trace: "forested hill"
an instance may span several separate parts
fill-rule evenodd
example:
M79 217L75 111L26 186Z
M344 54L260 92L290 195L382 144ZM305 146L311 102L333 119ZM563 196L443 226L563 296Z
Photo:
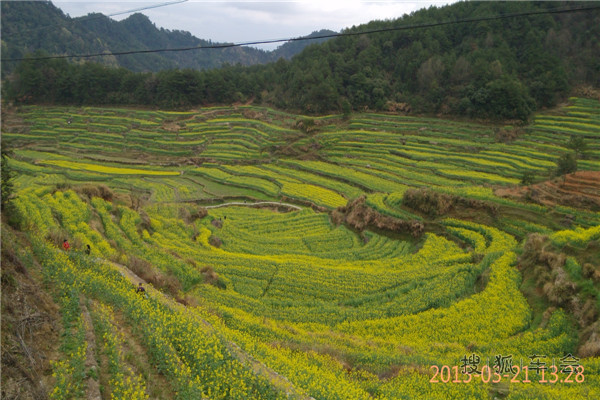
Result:
M209 40L199 39L184 31L159 29L144 15L137 13L121 21L115 21L101 14L90 14L84 17L70 18L50 2L40 1L2 1L1 6L2 48L2 59L22 58L26 54L41 50L51 55L107 53L134 50L165 49L204 46L215 44ZM249 47L241 47L222 49L205 49L198 51L188 51L137 55L133 54L114 57L103 57L99 60L106 65L124 67L133 71L156 71L175 68L206 69L220 67L223 63L248 65L259 64L274 61L280 57L289 58L298 53L309 43L303 40L285 44L273 51L264 51ZM3 77L14 68L15 64L7 63L2 65ZM322 31L314 34L334 33L331 31Z
M27 102L46 102L80 104L131 104L178 108L248 101L306 113L347 112L354 110L395 110L472 116L482 118L525 120L534 110L554 105L574 88L583 86L600 87L600 2L461 2L449 6L425 9L395 20L373 22L347 30L348 35L310 46L290 61L281 60L268 65L247 67L233 66L207 71L165 71L154 74L140 74L88 64L77 66L62 60L30 61L22 64L11 81L4 85L6 98ZM586 11L571 12L555 11L587 7ZM513 17L497 18L518 13Z

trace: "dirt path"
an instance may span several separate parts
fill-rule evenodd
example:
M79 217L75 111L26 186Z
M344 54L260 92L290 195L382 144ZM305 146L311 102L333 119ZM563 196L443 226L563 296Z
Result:
M237 206L247 206L249 207L265 205L274 206L279 206L291 208L297 210L302 210L302 208L293 204L278 202L263 201L263 202L246 203L242 202L229 202L221 204L208 206L203 207L207 209L224 207L232 205Z
M99 369L95 354L96 342L92 319L86 306L82 301L80 305L84 321L87 348L86 349L86 358L85 365L86 371L95 371L95 373L89 374L87 379L86 396L86 400L102 400L100 391L100 387L97 376Z
M209 322L195 314L194 316L197 320L207 327L216 335L235 358L243 364L250 366L253 372L264 377L269 380L274 387L286 394L288 399L314 400L315 398L298 393L293 385L286 377L279 374L270 368L254 358L235 343L220 336ZM157 290L150 288L146 288L149 294L157 298L170 308L184 308L186 307L178 303L169 296ZM148 283L123 265L111 262L121 273L125 277L136 287L141 281L144 284ZM270 202L261 202L266 203L281 204ZM248 203L240 203L244 206ZM216 208L216 205L211 208Z

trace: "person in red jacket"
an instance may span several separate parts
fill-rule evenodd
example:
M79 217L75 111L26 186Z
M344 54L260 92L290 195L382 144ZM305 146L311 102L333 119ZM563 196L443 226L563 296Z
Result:
M66 238L63 242L63 247L65 251L68 251L70 249L70 245L68 241L67 240Z

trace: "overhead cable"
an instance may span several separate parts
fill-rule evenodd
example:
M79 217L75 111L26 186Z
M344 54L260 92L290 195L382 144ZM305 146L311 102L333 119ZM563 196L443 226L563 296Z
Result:
M221 49L262 44L267 44L339 37L350 36L364 35L395 31L399 31L419 29L465 23L479 22L530 16L550 14L560 14L586 11L599 10L600 6L588 6L590 7L568 8L558 8L546 10L532 11L518 13L502 14L494 16L470 18L455 20L438 22L418 24L393 27L361 31L350 31L306 37L289 38L285 39L262 40L234 43L228 43L204 45L188 47L122 51L123 52L109 52L89 54L61 55L6 59L1 61L12 62L30 60L64 59L71 58L85 58L109 56L118 56L136 54L143 54L165 52L177 52L208 49Z

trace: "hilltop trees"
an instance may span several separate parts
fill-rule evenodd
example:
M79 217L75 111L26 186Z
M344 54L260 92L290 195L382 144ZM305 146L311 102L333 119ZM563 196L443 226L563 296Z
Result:
M224 104L248 101L306 113L348 112L352 110L386 110L387 104L404 103L418 113L441 113L500 120L505 119L526 120L535 109L551 106L566 95L572 86L585 83L596 84L600 78L595 59L600 50L600 11L533 15L466 23L435 25L440 22L556 8L553 3L484 3L458 3L447 7L422 10L393 21L376 21L346 30L350 35L311 45L290 61L280 60L269 65L249 67L226 65L221 68L199 72L192 70L171 70L154 73L138 73L90 64L74 65L61 60L34 60L24 62L4 87L7 98L19 101L83 104L133 104L177 108L219 103ZM378 33L359 34L367 29ZM389 29L408 26L413 29Z

